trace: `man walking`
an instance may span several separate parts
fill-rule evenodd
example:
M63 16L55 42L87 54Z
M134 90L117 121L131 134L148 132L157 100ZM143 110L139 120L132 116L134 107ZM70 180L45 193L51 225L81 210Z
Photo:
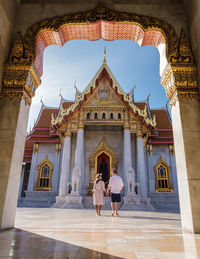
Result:
M112 173L112 177L110 179L108 186L107 193L111 192L111 202L112 212L112 216L114 216L115 212L118 217L118 210L119 202L121 202L121 191L123 190L124 186L123 182L121 177L117 175L117 171L115 169Z

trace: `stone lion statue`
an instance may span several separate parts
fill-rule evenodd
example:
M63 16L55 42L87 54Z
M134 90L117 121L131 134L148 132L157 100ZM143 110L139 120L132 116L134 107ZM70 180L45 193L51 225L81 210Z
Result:
M135 194L135 173L133 168L131 167L130 166L127 170L126 174L127 182L127 193L130 194Z
M72 172L72 192L70 193L79 193L80 189L80 182L81 172L80 168L74 168Z

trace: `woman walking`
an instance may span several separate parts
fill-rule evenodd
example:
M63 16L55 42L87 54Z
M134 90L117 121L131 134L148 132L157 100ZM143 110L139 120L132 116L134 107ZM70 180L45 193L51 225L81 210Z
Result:
M96 176L96 180L94 181L93 188L92 193L93 191L93 205L95 206L96 210L96 215L98 216L102 215L100 214L102 206L105 204L104 200L105 186L104 182L102 180L102 174L97 174Z

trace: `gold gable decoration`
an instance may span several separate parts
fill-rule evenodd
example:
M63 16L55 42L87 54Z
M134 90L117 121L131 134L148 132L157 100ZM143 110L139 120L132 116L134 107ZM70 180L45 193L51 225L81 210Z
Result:
M103 63L98 71L95 76L88 85L83 92L76 96L75 102L69 107L65 109L62 110L62 111L57 118L52 117L51 123L51 127L53 127L58 124L58 125L62 123L63 118L73 112L79 106L81 101L85 100L85 95L88 94L96 88L95 84L96 80L97 79L104 68L106 69L113 81L113 83L112 87L114 90L115 88L117 93L122 95L124 100L128 103L129 107L131 107L134 113L136 113L140 116L143 117L146 124L151 126L155 128L156 126L156 118L154 115L153 119L149 118L147 113L147 109L146 105L145 108L141 109L138 107L133 103L132 92L128 94L125 93L113 75L111 71L106 63Z
M95 91L89 99L84 105L85 106L96 106L94 107L101 106L120 106L125 107L125 106L121 100L117 97L109 83L108 80L104 79L102 79L99 84L96 90Z

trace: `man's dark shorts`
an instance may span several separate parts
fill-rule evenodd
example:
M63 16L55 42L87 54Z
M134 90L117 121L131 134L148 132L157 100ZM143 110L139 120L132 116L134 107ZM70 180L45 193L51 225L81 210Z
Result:
M121 202L121 194L120 193L118 194L111 193L111 202Z

